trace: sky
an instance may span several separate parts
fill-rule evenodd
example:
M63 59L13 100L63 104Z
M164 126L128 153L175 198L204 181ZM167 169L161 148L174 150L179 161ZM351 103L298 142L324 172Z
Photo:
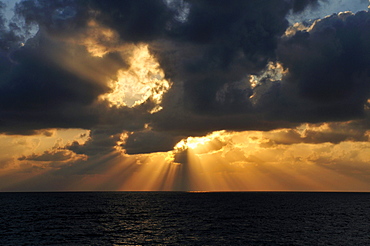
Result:
M0 191L262 191L370 191L370 16L368 0L263 0L257 1L235 0L138 0L108 1L86 0L7 0L0 3Z

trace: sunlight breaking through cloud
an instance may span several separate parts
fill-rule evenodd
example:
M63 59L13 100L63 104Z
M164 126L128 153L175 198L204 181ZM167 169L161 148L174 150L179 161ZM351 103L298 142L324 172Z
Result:
M141 104L150 98L156 105L151 111L152 114L162 109L160 105L163 95L171 88L171 83L166 79L163 71L154 57L150 53L148 49L148 45L141 44L134 47L130 60L130 68L126 70L124 68L118 72L118 79L110 81L111 92L103 95L100 99L109 101L110 105L120 107L125 106L130 107L134 107Z
M0 89L0 191L15 190L296 190L369 190L370 116L370 59L369 32L370 14L365 0L327 1L315 0L217 1L160 0L136 1L79 1L15 0L13 20L8 16L9 6L5 7L0 1L0 75L2 79Z
M222 138L222 137L226 131L216 131L202 137L189 137L185 139L183 139L175 145L174 150L177 151L182 151L188 149L195 149L201 147L210 142L216 139Z

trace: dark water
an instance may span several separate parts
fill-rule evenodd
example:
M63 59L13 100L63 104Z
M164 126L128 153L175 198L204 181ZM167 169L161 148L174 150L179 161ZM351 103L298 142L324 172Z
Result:
M192 193L170 192L88 192L84 193L0 193L0 245L370 245L370 193L275 193L271 192L251 193Z

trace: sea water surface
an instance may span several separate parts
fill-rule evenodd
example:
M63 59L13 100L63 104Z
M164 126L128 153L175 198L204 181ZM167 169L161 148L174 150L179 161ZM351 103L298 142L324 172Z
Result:
M185 192L66 192L46 193L0 193L0 245L370 245L370 193L252 192L189 193Z

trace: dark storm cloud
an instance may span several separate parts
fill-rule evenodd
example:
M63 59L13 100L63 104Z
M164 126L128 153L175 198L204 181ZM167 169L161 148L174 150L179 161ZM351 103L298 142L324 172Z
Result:
M279 39L289 25L286 16L295 5L295 1L280 1L265 0L257 1L189 1L189 13L184 23L176 23L172 26L168 34L173 42L169 45L162 43L152 49L160 61L162 67L171 79L182 82L186 100L186 106L195 111L208 114L229 114L237 108L242 112L249 111L251 106L247 99L251 95L251 91L247 88L243 91L236 91L228 98L233 98L233 102L228 101L220 102L217 98L218 91L223 89L227 83L231 85L241 80L249 73L257 73L264 68L269 60L275 60L275 51Z
M153 124L154 129L178 131L185 135L187 129L189 135L203 134L207 130L266 130L284 127L290 127L305 122L342 121L366 117L364 108L370 95L370 56L369 43L370 37L369 12L360 12L356 14L344 13L328 17L316 22L310 30L298 31L293 35L278 39L276 52L278 57L269 57L281 63L287 71L282 80L272 81L265 79L254 89L235 86L238 82L238 74L243 75L248 69L235 62L230 69L204 69L201 63L197 63L194 70L182 70L183 74L174 73L174 78L183 80L183 95L180 88L175 87L165 98L165 105L186 105L173 109L165 106L163 111L159 112ZM309 133L304 140L300 138L296 142L331 142L336 143L347 140L367 141L363 131L352 125L357 134L349 134L349 132ZM173 71L178 71L187 66L178 65L177 60L183 61L187 59L187 54L181 56L170 56L162 55L163 63L173 65ZM207 47L201 44L195 53L192 47L184 46L185 53L190 54L189 59L201 57L202 52ZM223 101L218 99L221 91L224 96ZM190 102L195 108L187 107ZM248 99L254 92L254 99ZM178 115L187 115L185 118Z
M285 110L285 116L289 117L289 113L295 112L296 116L291 115L292 120L316 122L332 120L338 121L364 117L364 105L370 96L370 47L369 43L370 37L370 13L363 11L355 14L345 13L328 17L316 22L309 31L299 31L291 37L287 37L282 40L277 51L279 60L289 71L285 81L277 85L280 86L270 93L276 97L275 108L281 110ZM300 108L300 112L295 108L298 104Z
M41 30L39 33L22 47L10 54L11 58L3 57L4 62L1 71L0 101L1 107L0 111L1 119L0 127L3 132L17 132L26 129L36 129L58 127L91 127L97 120L97 115L89 106L96 100L99 95L109 91L107 80L114 78L118 68L125 67L125 62L115 54L109 54L101 58L91 57L83 47L72 47L65 43L54 40Z
M335 15L317 22L309 31L297 31L294 35L282 37L288 27L287 15L301 12L309 5L318 7L318 1L280 0L247 1L243 0L227 1L220 0L178 1L146 0L130 1L60 0L56 1L40 0L23 0L15 6L17 17L26 29L39 28L39 33L22 47L15 45L16 49L1 51L0 56L0 131L7 133L29 133L38 129L59 127L63 128L78 127L92 130L88 141L82 145L76 142L67 147L77 153L91 155L113 152L118 141L130 154L170 150L179 139L190 135L199 136L215 130L266 130L295 126L303 122L320 122L330 120L349 120L363 115L364 105L369 95L369 13ZM166 77L174 84L162 101L163 110L152 115L148 113L154 104L150 100L135 108L109 108L107 104L98 102L97 97L110 91L107 82L116 79L117 70L130 68L125 55L115 51L118 45L148 43L151 54L157 59ZM88 37L92 21L102 28L109 28L118 34L118 40L114 42L115 47L107 40L97 40L98 44L111 51L102 57L92 57L82 40ZM254 89L249 83L250 75L261 75L269 62L281 62L288 72L282 80L272 81L266 78ZM0 38L1 46L7 47L20 42L4 34ZM129 137L122 143L121 132L127 132ZM4 21L0 18L0 29L4 30ZM144 124L150 124L145 130Z
M89 17L88 12L89 9L86 6L86 1L66 0L49 1L47 0L24 0L16 4L15 9L16 16L24 20L24 23L26 27L30 28L34 26L38 26L45 30L50 34L58 36L72 36L77 34L85 28Z
M149 130L145 131L136 132L129 136L127 140L123 145L125 147L127 155L128 154L148 153L155 152L164 152L172 149L175 144L181 140L181 136L172 135L167 133L151 131Z
M291 123L279 120L278 122L266 121L260 117L260 112L255 111L249 97L254 93L249 85L247 74L257 73L264 68L269 60L275 60L275 51L280 37L289 25L285 17L293 7L295 11L299 11L295 1L235 1L231 2L221 1L188 1L189 11L184 22L173 23L167 33L171 41L162 40L152 43L151 52L155 54L166 74L175 84L165 96L163 103L164 109L153 117L151 124L155 130L166 131L176 136L203 135L212 131L221 129L236 130L255 129L264 130L284 126L291 126ZM126 144L126 148L130 148L130 144L139 145L140 141L133 134ZM141 134L155 135L156 133L145 132ZM311 1L313 5L317 1Z
M109 92L108 81L116 79L118 69L126 69L128 65L122 53L109 53L101 57L93 57L81 43L81 39L87 38L89 29L87 22L96 18L96 12L100 12L99 17L104 24L116 26L109 22L105 23L107 15L104 11L109 4L102 4L91 1L46 1L42 0L34 1L26 0L16 4L15 10L18 20L27 29L40 28L36 36L28 40L23 47L5 51L0 54L0 76L1 80L0 89L0 131L10 134L29 134L38 129L58 127L65 128L90 128L100 123L105 123L117 125L117 120L111 117L121 117L126 113L126 109L118 110L113 109L109 110L106 104L96 105L98 96ZM116 2L119 6L111 2L110 10L127 10L127 6L132 5L132 9L137 9L136 14L132 13L134 18L129 24L135 25L138 19L135 19L143 3L135 5L133 0L124 2ZM4 32L4 20L0 19L2 34L0 43L16 45L9 35ZM137 122L124 123L115 134L136 127ZM155 5L165 5L160 1L147 1L151 8ZM103 46L102 40L97 40ZM138 112L134 114L140 115L142 113ZM119 26L120 20L116 20ZM130 119L139 118L135 116ZM156 9L147 9L151 11ZM107 14L111 17L115 16Z
M172 41L152 44L151 51L158 58L168 77L178 84L165 97L163 104L164 110L153 116L151 124L155 130L168 131L177 136L201 135L214 130L266 130L294 126L303 122L318 122L330 120L345 120L361 117L363 113L363 106L368 96L368 71L363 69L367 63L355 58L360 57L367 59L366 42L356 43L345 39L354 35L353 40L368 40L367 35L366 19L354 18L355 29L351 28L346 19L341 20L345 25L336 27L332 22L325 19L317 23L311 31L298 32L292 37L280 38L288 26L285 17L291 8L297 12L301 11L304 2L266 2L253 3L244 1L232 3L199 1L190 2L190 9L186 22L174 25L168 34ZM245 82L241 83L249 73L259 73L269 60L282 62L289 72L284 81L266 82L253 91ZM135 146L148 146L141 135L146 135L150 138L160 133L150 131L131 135L126 144L131 153L146 151L147 147L140 150ZM296 51L294 41L301 34L306 35L309 41L314 40L308 47L304 54L300 48ZM324 35L327 30L319 31L320 24L337 28L341 33L338 37L331 38ZM255 92L261 99L252 104L249 98ZM327 141L341 141L349 137L344 135L338 140L330 140L331 136L326 136ZM344 49L336 53L335 46L344 44ZM295 72L298 65L302 70L302 75ZM362 53L350 51L352 46ZM156 145L155 149L163 149L166 145L161 146ZM311 2L316 6L318 1ZM338 53L341 61L337 61ZM277 47L278 57L275 57Z
M118 31L122 40L136 42L145 42L157 39L165 34L166 26L172 20L175 13L171 9L167 7L164 1L160 0L143 0L135 1L129 0L111 1L90 0L92 1L88 1L91 8L97 11L96 18L99 22L113 29Z
M281 63L287 71L282 80L271 81L267 79L261 80L257 87L253 89L253 107L243 114L246 120L248 115L253 115L252 119L263 127L266 122L270 123L271 129L280 127L276 123L291 123L335 121L341 121L366 117L364 108L370 95L369 56L369 12L360 12L356 14L345 13L328 17L316 22L308 31L297 31L294 35L281 38L277 49L277 61ZM240 121L245 124L246 129L250 129L250 121ZM227 125L224 129L231 129L233 123ZM215 126L214 122L210 120L210 125ZM264 130L261 126L260 130Z
M107 154L116 151L114 147L118 144L116 143L121 140L121 134L117 134L115 130L105 129L95 129L90 133L90 137L87 142L83 144L79 144L79 142L75 141L71 144L66 147L67 149L71 150L77 154L84 154L90 156Z
M82 145L76 141L71 144L66 146L66 148L78 154L82 154L90 156L97 155L102 155L117 151L120 146L126 139L126 134L142 131L148 119L147 109L145 104L136 109L125 108L121 109L115 108L109 109L103 105L99 110L100 121L94 126L90 132L88 141Z

